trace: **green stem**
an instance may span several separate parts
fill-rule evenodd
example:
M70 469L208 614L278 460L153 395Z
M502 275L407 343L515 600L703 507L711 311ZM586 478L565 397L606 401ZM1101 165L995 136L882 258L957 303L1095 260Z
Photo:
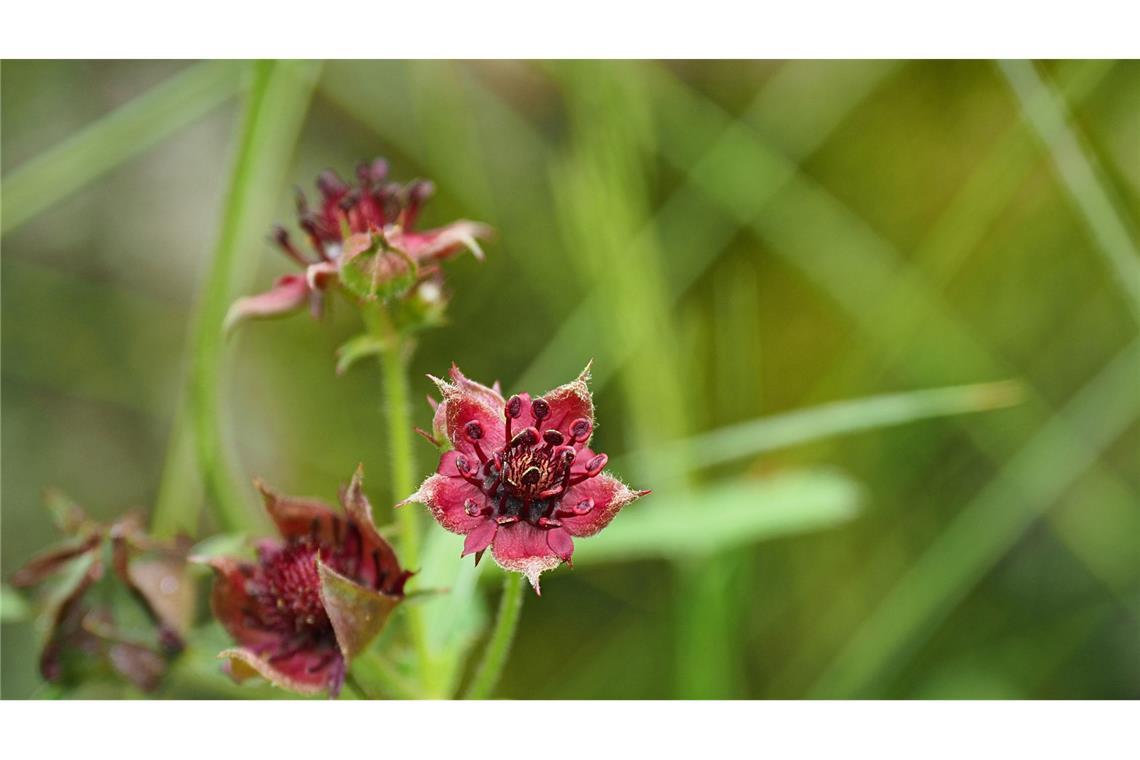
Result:
M494 629L485 649L482 661L465 695L466 699L487 699L494 689L502 673L514 636L521 613L525 577L518 573L507 573Z
M412 352L412 343L397 332L383 306L379 305L374 309L364 309L363 314L368 329L384 346L379 355L387 428L387 443L390 459L390 477L393 502L404 499L415 491L417 486L413 442L413 424L411 412L408 367ZM422 607L407 604L406 615L410 635L417 656L419 676L426 692L433 692L435 666L427 640L427 632ZM420 567L420 538L419 512L410 506L396 511L403 567L419 571Z

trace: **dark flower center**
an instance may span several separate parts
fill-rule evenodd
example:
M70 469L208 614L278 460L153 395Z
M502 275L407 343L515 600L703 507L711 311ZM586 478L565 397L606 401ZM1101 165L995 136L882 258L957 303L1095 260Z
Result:
M506 403L505 443L499 450L488 453L480 442L485 438L482 426L478 421L468 422L463 432L480 461L477 465L464 455L457 456L455 463L462 477L477 487L486 498L481 506L470 499L464 506L469 515L488 515L502 525L522 520L541 528L559 528L561 518L584 515L594 508L592 500L586 499L574 504L563 503L570 488L599 474L604 468L608 459L605 454L597 454L585 464L585 469L574 470L574 461L592 431L592 423L583 417L570 424L568 437L556 428L542 429L551 414L550 404L543 399L535 399L530 407L536 424L517 433L512 430L513 422L521 416L522 399L515 395Z
M258 603L259 621L262 627L282 633L295 635L302 639L319 639L332 635L331 623L320 598L320 580L316 564L319 548L306 539L264 556L261 564L252 581L251 591Z

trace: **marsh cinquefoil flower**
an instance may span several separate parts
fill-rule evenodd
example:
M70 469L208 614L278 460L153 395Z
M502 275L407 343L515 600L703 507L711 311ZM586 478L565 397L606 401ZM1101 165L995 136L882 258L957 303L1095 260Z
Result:
M535 399L524 393L504 399L496 387L488 387L467 378L453 365L450 383L433 377L444 397L436 408L434 424L437 435L445 436L453 448L442 455L438 468L406 502L424 503L443 528L465 536L463 555L476 554L476 563L488 546L496 562L507 570L524 573L538 593L540 573L572 560L574 538L592 536L608 525L620 509L649 491L635 491L603 471L608 457L588 448L594 428L594 406L587 386L589 367L578 378Z
M339 694L349 661L375 638L404 594L404 586L411 573L402 570L392 547L378 534L372 519L370 505L362 489L362 474L359 467L349 486L340 492L344 514L319 501L280 496L258 483L267 511L279 530L281 540L264 540L257 548L256 564L229 558L203 559L217 572L212 601L215 616L239 645L218 655L229 660L229 672L238 682L257 674L280 687L303 693Z
M319 207L311 208L305 194L298 192L297 206L298 222L312 251L306 254L280 225L273 230L273 239L285 255L303 269L305 273L282 275L268 292L236 300L224 321L227 330L245 319L271 317L294 312L308 305L314 316L322 314L327 289L338 283L358 298L373 299L407 295L424 286L434 294L441 291L439 263L466 248L479 258L483 255L476 239L488 237L491 228L477 222L460 220L436 229L419 231L413 230L421 209L435 191L431 181L418 180L402 185L387 180L388 165L382 158L357 167L357 186L351 186L329 169L316 179L321 198Z
M147 692L158 688L170 662L183 648L183 639L193 616L194 592L185 561L186 540L158 541L144 533L141 517L131 512L107 526L94 521L77 505L53 490L46 498L58 528L69 538L35 557L11 577L11 584L18 588L44 588L42 616L47 628L39 663L43 679L57 683L71 683L109 671Z

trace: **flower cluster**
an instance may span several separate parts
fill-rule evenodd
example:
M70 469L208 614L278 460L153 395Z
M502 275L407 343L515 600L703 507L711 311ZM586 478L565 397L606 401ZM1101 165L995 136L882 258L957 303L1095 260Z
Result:
M592 451L589 445L594 429L594 407L588 387L589 367L574 380L535 399L524 393L505 399L498 389L468 379L453 365L450 382L432 377L442 394L434 415L435 434L445 437L453 448L442 455L437 470L403 503L425 503L439 524L450 531L465 535L463 555L476 554L476 563L488 546L496 562L505 569L525 574L538 593L540 573L572 561L574 538L592 536L607 526L620 509L650 491L635 491L604 471L608 456Z
M46 633L38 667L45 681L71 684L105 667L144 691L157 689L171 659L183 649L183 637L192 619L194 592L185 561L186 541L160 542L144 533L140 516L131 513L106 526L91 520L81 508L53 491L46 496L58 527L69 537L64 542L41 553L16 572L10 580L14 588L43 588L43 611Z
M329 169L316 179L321 201L312 207L303 192L297 192L298 223L311 250L306 253L280 225L273 230L273 239L280 250L304 272L284 275L265 293L240 299L231 306L225 321L227 331L245 319L272 317L294 312L308 306L315 317L323 313L327 291L337 283L354 296L367 300L417 296L422 309L432 312L443 297L442 276L439 263L465 249L482 259L478 239L488 237L491 229L479 222L460 220L439 228L420 231L413 229L424 205L434 192L433 183L420 179L403 185L388 181L388 165L382 158L356 167L357 185L351 186Z
M362 471L358 468L350 484L339 492L343 513L319 501L281 496L257 482L267 511L280 533L280 540L263 540L257 547L256 563L225 557L200 560L214 568L216 577L212 599L213 613L239 645L221 653L236 681L257 675L283 688L308 694L326 691L336 697L344 681L347 665L382 629L394 607L404 598L404 586L411 573L402 569L392 548L378 533L372 520L372 509L362 489Z

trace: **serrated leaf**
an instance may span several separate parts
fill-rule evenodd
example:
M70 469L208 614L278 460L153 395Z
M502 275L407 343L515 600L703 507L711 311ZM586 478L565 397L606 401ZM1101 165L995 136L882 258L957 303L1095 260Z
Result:
M828 471L795 471L760 479L738 480L692 491L684 496L667 497L653 494L624 509L610 526L594 537L575 542L575 564L657 558L676 559L707 555L773 538L831 527L852 519L858 511L860 492L856 482L841 474Z
M348 340L337 349L336 373L340 375L345 373L351 366L361 359L381 353L384 348L384 342L374 335L363 333Z

